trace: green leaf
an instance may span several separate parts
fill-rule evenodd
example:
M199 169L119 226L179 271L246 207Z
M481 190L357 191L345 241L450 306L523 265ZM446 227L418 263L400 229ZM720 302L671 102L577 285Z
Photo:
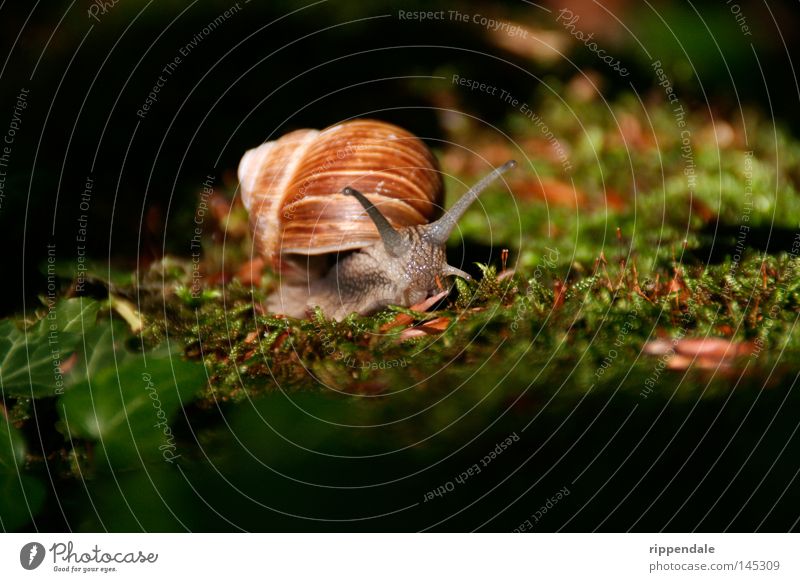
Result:
M80 298L60 301L39 321L26 329L20 329L10 320L0 321L0 386L7 395L16 396L49 397L60 394L65 389L65 381L60 368L74 350L83 329L94 328L99 307L97 302Z
M100 306L99 302L83 298L73 298L60 301L56 306L54 310L56 319L57 329L61 332L68 332L83 333L87 330L94 328L97 316Z
M57 395L64 387L64 383L60 368L64 361L71 353L78 338L78 334L68 333L59 333L55 325L51 331L46 318L27 330L19 330L12 321L7 320L0 323L0 383L6 395L19 396L44 397Z
M24 439L20 432L8 422L4 415L0 412L0 474L11 474L16 475L19 469L23 464L25 460L26 450Z
M0 530L9 531L17 529L29 522L41 508L44 502L45 492L43 485L37 478L21 473L24 464L27 450L22 434L6 420L4 416L0 413Z
M116 319L104 323L88 331L78 343L76 350L79 354L79 359L71 369L66 378L68 387L84 382L88 378L101 371L103 367L118 365L130 356L131 352L124 346L131 337L127 327L123 321Z
M99 335L87 367L88 373L60 399L61 430L69 439L82 438L97 441L98 467L102 469L109 463L116 469L139 466L144 462L163 460L168 462L181 454L170 424L177 411L205 386L207 379L204 366L200 363L185 361L178 350L164 347L152 352L138 353L122 351L112 341L112 331L105 331Z
M44 485L38 478L28 475L6 475L0 474L0 531L12 531L17 530L32 520L35 515L40 511L44 503L46 494Z

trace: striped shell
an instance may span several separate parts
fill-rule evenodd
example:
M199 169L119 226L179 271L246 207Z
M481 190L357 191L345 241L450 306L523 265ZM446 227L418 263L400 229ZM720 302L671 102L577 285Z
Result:
M307 129L295 131L246 152L241 161L238 170L243 202L249 213L257 251L288 276L311 256L360 249L381 239L377 230L357 200L341 192L348 185L365 194L396 228L427 223L439 216L443 200L443 184L435 158L423 142L410 133L394 125L374 120L353 120L320 131Z

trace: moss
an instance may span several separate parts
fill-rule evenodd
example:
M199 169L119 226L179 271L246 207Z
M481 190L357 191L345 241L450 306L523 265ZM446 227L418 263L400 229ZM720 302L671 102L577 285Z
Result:
M504 354L524 352L527 361L553 357L590 378L611 349L630 362L640 357L643 345L657 335L672 336L712 335L740 341L762 338L768 359L770 350L798 350L800 337L793 324L800 308L800 282L796 274L800 261L786 253L764 256L752 253L736 265L726 261L717 265L665 265L642 278L634 262L608 263L603 257L579 270L567 265L540 270L535 278L525 273L499 280L494 267L481 265L484 276L475 282L458 281L456 297L435 313L423 314L396 307L370 317L352 316L341 322L327 320L319 310L304 321L265 313L250 291L235 283L218 287L223 300L186 301L177 294L168 301L166 314L147 313L148 327L144 335L153 339L168 335L181 341L190 357L204 360L211 378L209 390L202 395L208 406L216 401L237 400L276 390L338 390L349 393L381 393L408 382L409 373L423 379L437 373L437 383L451 376L454 382L470 376L473 367L496 356L498 345ZM435 317L450 320L450 326L408 341L400 333L409 326L423 325ZM399 314L409 315L408 322L398 327L388 327ZM402 367L385 362L407 362Z

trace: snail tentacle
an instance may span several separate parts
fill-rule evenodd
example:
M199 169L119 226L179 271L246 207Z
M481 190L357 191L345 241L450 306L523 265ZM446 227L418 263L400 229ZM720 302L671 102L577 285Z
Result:
M472 280L472 278L469 274L462 270L457 268L450 265L445 265L443 269L442 274L447 277L450 276L456 276L464 279L468 281Z
M427 238L435 243L441 244L445 244L456 225L461 217L470 206L487 187L504 173L516 166L516 161L510 160L487 175L472 187L438 220L424 227Z
M386 250L388 254L395 257L400 256L408 250L408 244L405 238L395 229L391 225L378 208L374 206L370 200L360 192L348 186L343 189L343 193L355 197L362 205L376 227L380 235Z

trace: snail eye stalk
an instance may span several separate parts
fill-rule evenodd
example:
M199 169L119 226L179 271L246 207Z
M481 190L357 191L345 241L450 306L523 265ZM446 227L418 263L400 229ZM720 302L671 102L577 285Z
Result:
M510 160L487 175L471 188L438 220L428 225L425 230L427 236L430 241L434 243L444 245L461 217L471 205L486 188L503 174L517 165L515 160Z
M406 252L408 246L406 241L403 236L398 233L380 211L360 192L348 186L343 189L343 193L354 197L360 202L376 227L384 244L385 249L390 255L395 257L400 256Z

